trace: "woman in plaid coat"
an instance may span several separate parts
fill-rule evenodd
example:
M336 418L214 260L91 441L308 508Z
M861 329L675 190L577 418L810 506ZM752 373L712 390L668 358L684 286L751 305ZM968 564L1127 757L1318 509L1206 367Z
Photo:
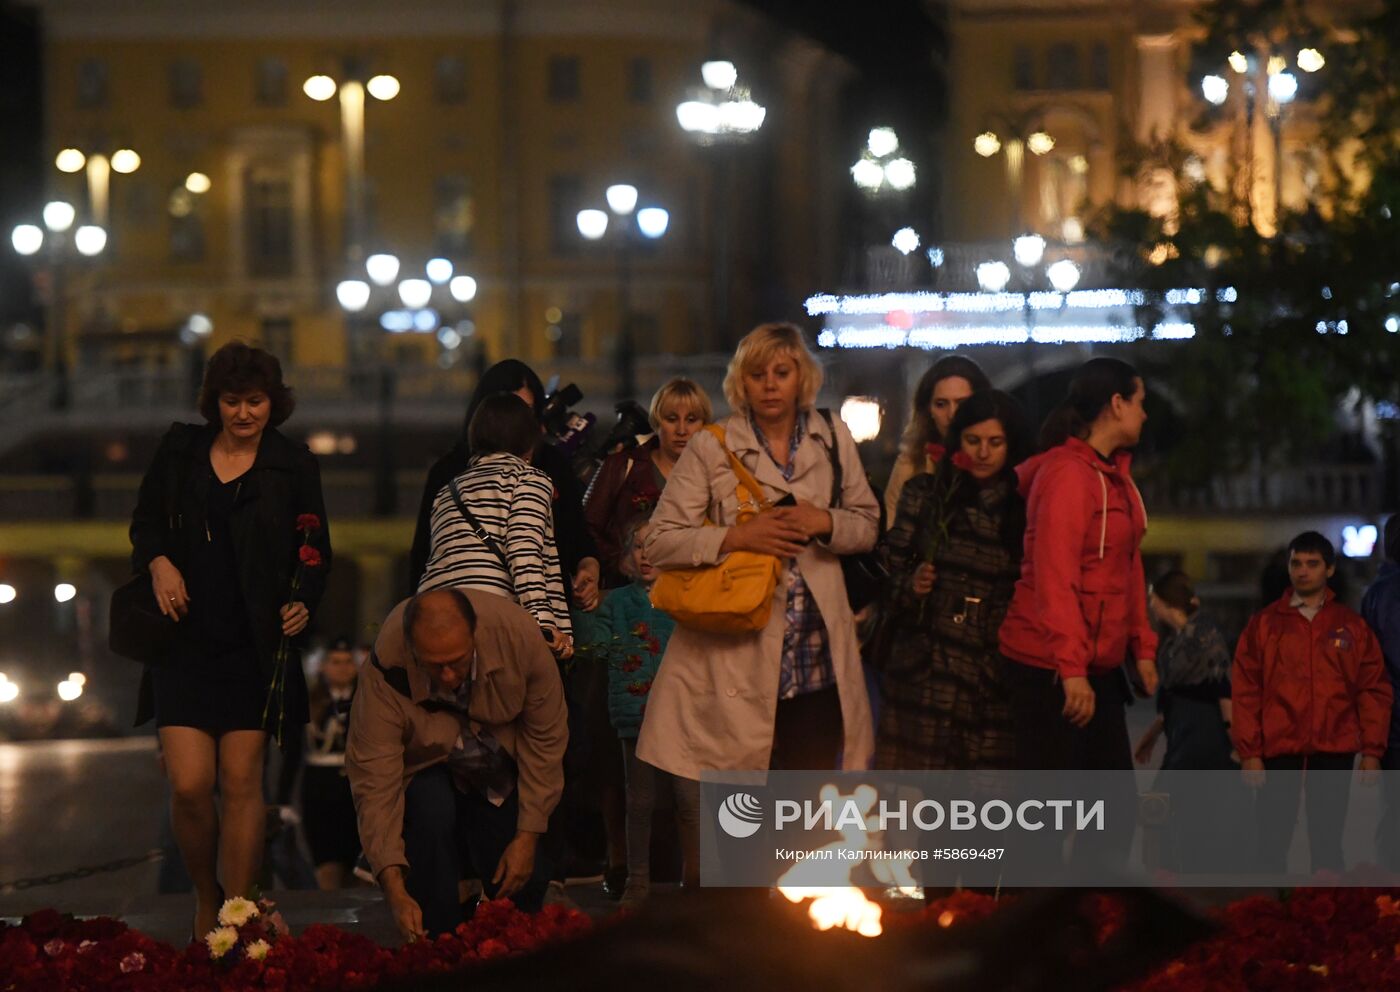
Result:
M949 429L947 450L933 473L917 474L903 488L893 524L883 543L891 575L880 647L882 708L876 743L875 767L885 769L968 769L1012 767L1015 751L1007 699L999 674L998 631L1019 576L1026 508L1017 490L1015 467L1030 451L1020 409L1008 394L985 389L963 402Z

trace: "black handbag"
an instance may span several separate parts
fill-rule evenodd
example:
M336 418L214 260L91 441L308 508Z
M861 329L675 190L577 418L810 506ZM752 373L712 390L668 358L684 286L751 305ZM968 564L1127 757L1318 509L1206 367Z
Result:
M881 598L889 578L889 573L878 553L873 551L839 556L850 605L853 612L858 613ZM833 416L829 409L822 408L817 410L826 422L833 438L833 445L826 449L832 468L832 487L830 501L831 509L840 507L843 484L843 469L839 453L834 443L836 435ZM880 505L879 531L884 530L883 505Z
M176 631L176 621L162 613L156 599L150 574L137 573L113 592L110 600L108 642L109 649L118 656L144 664L156 664L164 660L172 646ZM177 507L180 485L178 474L173 464L169 467L166 490L166 507L168 524L172 533L180 530L181 518Z

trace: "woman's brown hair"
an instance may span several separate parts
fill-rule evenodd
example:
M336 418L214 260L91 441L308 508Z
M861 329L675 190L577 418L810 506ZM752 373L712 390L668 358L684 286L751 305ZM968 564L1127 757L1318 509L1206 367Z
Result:
M279 360L268 351L235 341L221 347L211 357L207 363L198 401L199 412L211 424L220 424L219 398L227 393L240 394L262 391L268 396L271 407L269 426L278 427L290 417L296 406L293 390L284 384Z

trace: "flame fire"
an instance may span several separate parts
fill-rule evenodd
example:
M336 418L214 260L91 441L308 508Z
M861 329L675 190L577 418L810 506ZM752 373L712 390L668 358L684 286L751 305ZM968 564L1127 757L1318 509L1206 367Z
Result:
M778 879L778 890L790 901L796 904L811 898L808 914L813 927L824 931L838 926L868 937L878 937L882 932L880 905L868 899L859 887L812 884L824 878L832 862L810 859L797 863ZM916 884L910 871L911 863L908 859L870 862L872 869L878 880L887 885L896 885L906 891L914 890ZM863 820L867 820L877 798L877 791L869 785L860 785L850 797L841 795L835 786L828 784L819 791L821 800L834 804L850 799L855 799ZM842 827L843 838L817 850L857 852L872 848L866 822L859 827ZM846 873L849 882L851 872L860 861L852 859Z

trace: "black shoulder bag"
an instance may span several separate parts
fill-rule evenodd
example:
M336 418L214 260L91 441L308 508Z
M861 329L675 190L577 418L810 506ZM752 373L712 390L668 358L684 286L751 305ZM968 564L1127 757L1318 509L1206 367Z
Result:
M176 621L162 612L156 600L151 577L148 572L135 574L126 582L113 591L110 601L108 645L111 651L121 657L144 664L158 664L168 653L176 632ZM167 472L165 505L168 527L172 534L178 533L182 525L178 504L181 480L176 465L172 460Z
M876 551L871 551L839 556L850 605L853 612L858 613L881 598L890 575ZM840 454L835 444L836 434L832 412L826 408L820 408L818 412L826 422L833 440L832 445L826 447L832 470L832 485L830 503L832 509L840 508L844 477ZM883 530L884 522L881 518L879 530ZM883 519L883 505L879 511Z

